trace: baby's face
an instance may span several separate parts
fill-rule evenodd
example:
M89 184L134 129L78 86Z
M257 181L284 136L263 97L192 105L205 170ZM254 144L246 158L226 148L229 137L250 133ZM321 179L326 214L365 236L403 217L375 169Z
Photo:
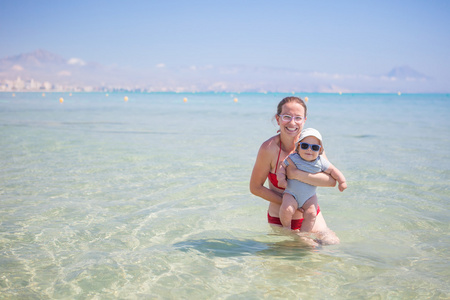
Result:
M298 153L301 157L302 158L307 161L311 161L316 160L320 153L320 148L319 151L313 151L310 146L305 151L299 144L298 149ZM311 145L320 145L320 141L315 137L311 136L309 136L300 141L302 142L300 143L307 143Z

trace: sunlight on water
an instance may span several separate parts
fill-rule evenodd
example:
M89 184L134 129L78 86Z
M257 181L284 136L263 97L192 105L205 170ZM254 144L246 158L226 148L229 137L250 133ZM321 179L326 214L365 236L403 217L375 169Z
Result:
M233 94L191 94L187 103L182 94L133 94L126 103L120 94L76 94L61 103L57 94L41 99L40 94L17 93L13 100L8 93L0 93L0 111L1 157L0 298L35 299L154 298L158 299L299 298L367 299L446 298L450 296L448 201L450 197L448 150L450 144L449 97L445 95L334 95L310 94L308 126L321 130L328 157L347 176L349 188L343 193L331 188L318 188L319 201L327 223L340 236L341 244L311 250L293 237L277 233L266 222L267 203L249 193L248 182L259 145L277 131L272 119L277 103L285 96L280 94L241 94L237 103Z

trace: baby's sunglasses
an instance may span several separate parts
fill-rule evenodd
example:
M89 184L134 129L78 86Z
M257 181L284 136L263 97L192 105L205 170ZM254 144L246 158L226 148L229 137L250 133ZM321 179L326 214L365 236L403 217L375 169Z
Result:
M303 150L307 150L310 146L312 151L317 152L320 150L321 146L321 145L305 143L304 142L300 142L300 148Z

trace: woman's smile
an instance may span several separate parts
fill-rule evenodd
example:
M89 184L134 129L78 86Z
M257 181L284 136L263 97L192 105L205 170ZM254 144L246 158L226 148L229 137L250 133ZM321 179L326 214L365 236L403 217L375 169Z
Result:
M295 133L299 131L300 127L297 126L293 127L289 126L285 126L285 129L289 132L294 133L295 131Z

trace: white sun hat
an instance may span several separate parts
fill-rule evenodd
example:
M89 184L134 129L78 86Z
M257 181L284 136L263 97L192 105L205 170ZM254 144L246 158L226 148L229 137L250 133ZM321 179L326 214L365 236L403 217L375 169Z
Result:
M319 140L322 147L323 147L322 141L322 137L320 133L320 132L313 128L305 128L307 129L303 129L299 138L298 142L299 142L305 138L309 136L311 136L315 137Z

